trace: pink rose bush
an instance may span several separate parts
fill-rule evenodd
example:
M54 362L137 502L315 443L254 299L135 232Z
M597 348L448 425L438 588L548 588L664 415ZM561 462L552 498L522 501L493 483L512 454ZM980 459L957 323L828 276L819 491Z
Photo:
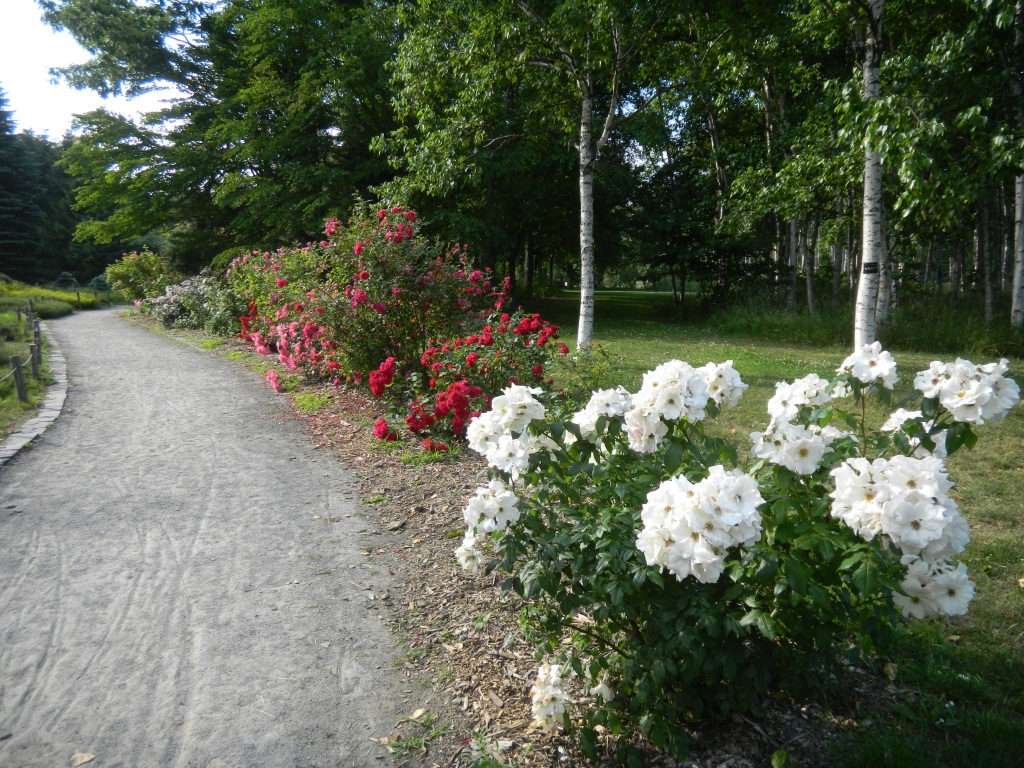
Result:
M347 225L334 218L325 222L324 239L299 248L245 254L235 259L228 270L227 282L249 311L240 317L240 336L259 353L273 357L288 370L308 377L368 384L373 395L385 399L400 412L410 432L432 447L462 435L469 421L488 404L489 398L513 381L542 381L550 356L567 349L557 343L558 328L534 315L504 312L509 281L497 285L489 270L474 269L464 248L441 249L418 237L416 213L397 206L373 212L358 210Z

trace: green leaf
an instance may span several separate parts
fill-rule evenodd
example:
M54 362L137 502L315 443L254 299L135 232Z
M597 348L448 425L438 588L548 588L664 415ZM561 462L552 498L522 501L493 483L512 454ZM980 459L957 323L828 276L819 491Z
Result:
M683 447L681 443L671 442L668 446L665 452L664 461L666 473L673 476L678 470L682 463L683 451Z
M761 635L770 640L775 640L775 633L773 623L770 618L762 610L754 609L745 614L739 622L741 626L748 627L752 625L756 626Z
M579 740L579 745L582 752L589 760L596 761L598 756L597 739L597 735L594 729L588 727L580 729Z
M939 401L938 397L934 397L932 398L926 398L922 399L921 404L922 417L926 420L932 420L938 415Z
M970 441L970 448L976 441L976 436L973 435L970 424L963 422L958 422L951 425L948 429L945 443L948 455L951 455L961 447L965 445Z

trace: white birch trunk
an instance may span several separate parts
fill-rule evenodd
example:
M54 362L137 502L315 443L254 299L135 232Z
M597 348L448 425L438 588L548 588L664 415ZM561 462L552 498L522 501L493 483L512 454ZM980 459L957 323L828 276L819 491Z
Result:
M592 130L592 114L593 100L588 87L582 95L581 104L579 153L580 227L580 306L577 339L577 349L587 349L592 341L594 313L594 283L593 197L594 171L595 160Z
M1012 289L1011 326L1019 328L1024 327L1024 172L1020 172L1015 179L1014 212L1014 263ZM1018 64L1024 56L1024 3L1020 0L1015 3L1014 28L1014 53ZM1018 70L1011 79L1011 89L1016 102L1018 126L1024 128L1024 87Z
M855 310L854 337L854 351L859 350L864 345L874 343L876 331L876 317L880 270L884 256L885 244L883 236L882 215L882 171L880 151L866 143L865 149L862 233L862 245L863 249ZM884 0L870 0L863 66L863 96L866 102L876 101L880 98L881 19L884 8Z
M1024 175L1018 175L1015 179L1014 226L1014 261L1012 293L1011 324L1015 327L1024 327Z

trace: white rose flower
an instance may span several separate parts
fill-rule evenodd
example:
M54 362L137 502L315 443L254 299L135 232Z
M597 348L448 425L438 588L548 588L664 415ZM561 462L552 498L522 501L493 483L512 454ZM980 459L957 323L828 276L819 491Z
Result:
M731 406L737 405L748 385L742 382L738 372L734 369L732 360L728 360L721 364L710 362L697 370L705 385L709 398L719 405L725 403Z
M700 582L709 583L717 581L723 572L725 557L732 546L754 544L761 536L761 518L757 508L763 503L755 479L738 470L727 471L723 466L711 467L708 477L695 484L682 476L671 478L649 493L647 502L641 510L641 519L645 527L637 535L636 546L644 555L648 564L667 569L680 580L692 575Z
M893 412L879 430L886 432L894 432L900 430L906 421L919 420L922 429L927 432L933 428L934 420L924 421L922 411L910 411L900 408ZM945 443L948 430L943 430L930 436L934 444L934 450L930 451L923 447L919 438L915 437L909 437L909 442L913 451L912 455L917 458L925 458L931 456L941 459L945 458L947 454Z
M506 431L519 435L535 419L544 419L546 408L532 396L542 392L541 388L534 388L518 385L511 385L503 390L503 394L496 397L491 401L491 411L495 413L498 422Z
M490 444L485 456L488 464L492 467L508 473L514 477L518 477L528 468L530 455L527 441L519 438L515 438L508 434L503 434L494 442Z
M477 572L482 562L482 553L476 548L477 538L472 529L466 531L462 544L455 551L455 555L457 560L463 569L468 570L473 573Z
M515 505L519 500L500 479L492 479L487 486L478 488L464 510L464 519L470 529L478 533L488 533L505 529L509 523L517 521L521 513Z
M567 705L571 700L563 689L560 668L544 662L538 670L535 683L531 690L533 723L549 733L556 729L561 721Z
M881 349L881 343L876 341L847 357L836 372L849 374L868 385L879 384L891 390L898 379L896 362L890 353Z

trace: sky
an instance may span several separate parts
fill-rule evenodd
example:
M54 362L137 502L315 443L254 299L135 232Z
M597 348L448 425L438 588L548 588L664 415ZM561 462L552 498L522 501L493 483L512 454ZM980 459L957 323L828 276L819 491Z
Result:
M59 141L71 126L74 114L87 112L103 107L109 111L131 117L160 108L163 104L160 94L149 94L130 100L123 98L102 98L93 91L73 89L64 84L55 85L49 72L51 68L83 63L90 58L89 53L78 45L67 31L56 33L41 20L41 11L33 0L0 0L0 87L4 91L18 131L31 131L38 135L47 135L52 141Z

